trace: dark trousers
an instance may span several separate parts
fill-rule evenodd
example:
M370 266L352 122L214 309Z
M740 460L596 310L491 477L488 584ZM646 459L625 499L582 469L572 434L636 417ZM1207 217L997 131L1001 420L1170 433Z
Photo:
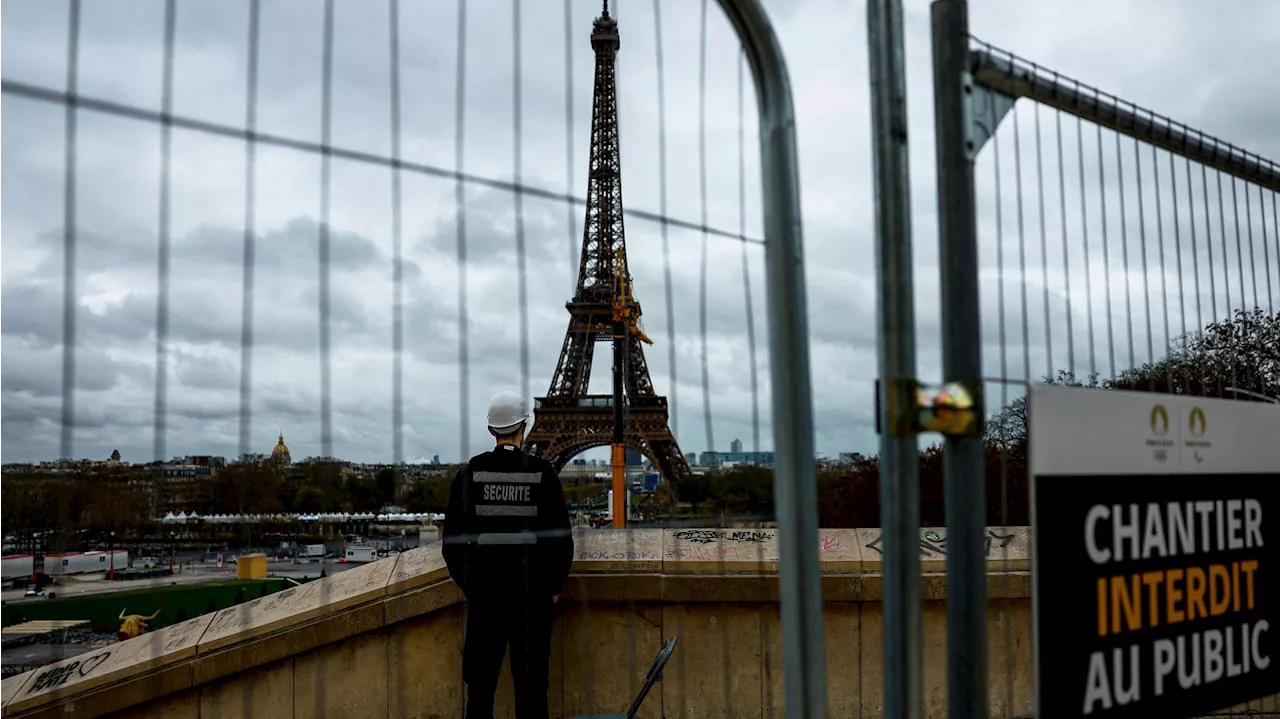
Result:
M509 594L487 595L468 598L463 657L463 679L467 686L466 719L492 719L495 694L503 661L508 645L511 649L511 666L514 689L516 719L546 719L548 715L548 683L553 603L550 596L533 597Z

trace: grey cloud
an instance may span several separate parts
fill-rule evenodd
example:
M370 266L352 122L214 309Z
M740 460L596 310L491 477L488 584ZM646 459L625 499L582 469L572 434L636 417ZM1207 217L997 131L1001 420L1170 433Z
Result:
M181 385L187 388L225 390L231 387L238 387L240 376L238 364L216 356L203 356L179 350L173 353L174 376Z
M871 407L876 316L864 20L854 7L783 0L767 3L786 49L796 95L818 448L826 452L874 449ZM973 7L974 33L1044 64L1273 156L1275 139L1265 122L1278 102L1262 61L1276 10L1265 2L1243 3L1231 14L1187 2L1115 8L987 3ZM489 392L521 383L513 201L507 193L467 189L469 395L460 407L458 296L452 182L413 180L404 195L405 440L409 455L455 457L484 445L478 421ZM110 362L85 363L77 393L76 453L101 457L117 446L137 460L153 453L158 131L151 125L81 114L78 347L110 354ZM171 452L238 451L242 235L242 145L175 134L175 227L172 250L170 401L164 446ZM11 458L49 458L58 448L61 334L61 109L6 96L5 255L11 262L3 283L5 363L30 369L4 377L4 449ZM319 453L318 254L319 161L296 152L261 150L252 391L252 450L268 450L282 427L296 457ZM331 286L334 448L354 460L390 456L391 276L389 177L335 162ZM586 39L597 3L584 0L573 5L572 139L566 148L562 5L523 4L523 182L580 195L585 186L592 66ZM693 232L671 232L672 326L668 325L659 228L628 218L631 266L653 346L647 355L658 389L671 397L685 451L704 450L700 321L701 238ZM401 21L404 156L446 167L454 163L455 8L405 2ZM176 111L231 124L243 122L247 19L243 7L205 0L179 4L176 77ZM907 7L907 40L916 288L921 376L936 375L940 332L927 10ZM469 3L465 167L503 179L514 177L510 3ZM320 137L321 8L301 2L264 4L260 129L305 139ZM339 5L334 62L334 142L384 154L390 147L386 5ZM545 390L563 338L572 271L567 247L580 244L581 210L528 197L526 207L530 393ZM752 439L740 248L712 239L707 294L708 359L716 444ZM82 91L158 108L162 2L85 13ZM667 211L678 218L700 218L698 159L698 3L663 3L667 116ZM658 124L652 5L625 3L619 84L626 202L632 208L658 209ZM708 44L708 221L737 229L736 46L713 3ZM5 77L61 87L66 21L63 4L5 4ZM999 355L990 176L979 176L983 279L983 350L990 371ZM1051 327L1045 329L1039 285L1028 283L1032 372L1048 362L1042 337L1051 328L1057 362L1065 362L1065 302L1058 279L1050 277ZM1005 184L1006 350L1019 377L1022 354L1011 184ZM763 261L750 248L763 445L772 447ZM747 233L760 234L758 165L754 118L746 118ZM1085 345L1079 236L1072 227L1072 310L1078 363ZM1095 253L1094 323L1100 333L1103 268ZM1116 21L1106 28L1078 20L1105 11ZM470 446L459 446L461 415L471 417ZM1129 45L1136 28L1155 38L1138 49ZM1232 23L1231 32L1209 32L1209 19Z
M467 262L469 277L468 307L471 350L481 357L511 343L515 336L517 271L509 196L499 193L484 193L467 207ZM553 344L556 351L568 316L561 308L570 297L566 260L562 254L567 230L562 206L540 201L529 205L526 224L528 303L535 342ZM449 266L435 275L439 282L424 281L422 291L406 309L409 325L420 329L423 337L447 337L451 343L427 342L421 347L433 361L449 361L456 356L458 328L456 273L456 229L451 216L418 241L420 249ZM731 266L714 269L718 278L731 277L730 283L711 283L708 301L708 333L717 341L730 341L736 349L744 346L743 328L745 310L742 297L740 259L733 257ZM664 298L661 281L661 259L639 249L633 238L628 261L636 278L636 294L646 311L645 320L649 332L661 340L666 337ZM697 265L676 267L673 302L682 321L679 334L686 337L692 328L682 322L697 315L699 305ZM753 293L759 295L763 287L757 266ZM696 236L687 232L677 240L701 242ZM755 312L762 311L761 297L755 297ZM723 248L725 240L714 238L709 241ZM633 223L633 237L645 230Z
M169 314L171 340L214 341L236 348L241 338L242 263L241 232L207 226L173 240ZM319 341L318 226L310 219L295 219L279 231L266 233L256 242L255 343L307 348ZM156 293L153 244L123 235L106 235L83 230L77 234L77 259L84 275L107 274L129 282L124 297L97 310L86 306L82 295L77 312L77 336L81 342L135 344L155 339ZM367 238L348 232L331 233L330 323L336 339L354 341L390 324L389 318L369 313L353 295L351 283L365 271L390 270L390 262ZM21 278L5 281L4 335L27 336L49 344L61 342L63 290L61 258L50 254L32 273ZM407 277L418 277L416 266L408 265ZM62 237L59 232L50 231L44 238Z
M175 418L202 421L223 421L235 416L238 409L238 404L229 401L217 402L201 401L197 402L183 401L172 402L168 409L168 416L171 420ZM230 399L229 395L224 395L225 399Z
M29 343L15 341L6 343L5 356L5 370L2 376L3 391L14 395L23 394L37 398L61 396L62 388L62 353L49 347L32 347ZM111 390L117 386L123 374L138 374L139 369L114 360L104 352L94 347L77 348L75 383L77 391L102 392Z
M80 226L76 232L76 258L80 272L87 274L124 271L139 274L151 273L153 283L159 241L157 236L123 228L113 231ZM257 272L264 273L267 280L285 273L303 276L317 272L319 257L319 225L314 219L298 217L279 229L260 234L255 238L254 263ZM239 282L244 260L243 230L202 224L193 232L170 237L171 267L197 266L204 272L217 272L220 278ZM352 232L331 231L329 238L330 267L334 273L352 272L390 263L375 244L366 237ZM32 275L32 279L61 280L63 273L63 259L61 255L62 229L58 228L42 233L36 243L50 249Z
M515 231L517 220L514 197L508 193L485 189L467 188L463 222L468 266L514 265L516 258ZM526 261L541 271L543 265L563 261L564 238L567 231L563 206L536 199L525 199L523 215L525 234ZM446 258L457 258L458 225L456 212L445 216L429 231L417 239L415 250L419 252Z

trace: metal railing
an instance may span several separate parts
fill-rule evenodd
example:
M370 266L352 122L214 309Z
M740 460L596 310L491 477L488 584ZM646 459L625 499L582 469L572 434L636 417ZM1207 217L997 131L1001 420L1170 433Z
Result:
M1003 706L1006 717L1033 711L1029 697L1015 699L1008 600L1002 602L1004 656L988 659L987 580L979 536L984 523L1027 511L1025 386L1038 381L1274 401L1280 394L1280 366L1259 353L1262 329L1280 327L1280 228L1274 210L1280 185L1279 164L971 38L965 1L939 0L933 3L934 94L937 147L944 381L973 384L990 420L985 435L947 437L948 609L948 700L950 717L988 716L988 706ZM1005 674L1001 696L988 696L987 666ZM1280 711L1279 697L1252 703L1252 711Z
M291 434L295 455L314 454L319 474L300 480L322 506L281 507L281 516L237 526L236 545L309 531L294 515L328 510L349 482L331 460L371 434L396 473L396 497L420 485L406 462L418 448L457 437L456 462L484 448L488 436L476 430L478 403L509 382L530 399L554 368L564 317L542 320L569 300L581 242L586 150L582 69L590 65L589 30L600 4L514 2L417 8L400 0L287 8L254 0L204 9L172 0L107 21L96 4L74 1L5 17L50 47L66 45L64 82L23 62L7 63L2 88L7 118L36 117L21 139L57 161L58 218L32 218L57 244L6 230L5 253L55 247L38 279L6 275L6 291L22 290L54 318L48 353L60 374L39 415L58 441L6 434L6 447L31 459L76 459L118 441L128 461L163 462L203 437L223 451L256 461L265 425L274 443L280 417L308 417L309 431ZM622 109L657 125L656 132L624 135L623 148L657 140L657 162L634 163L630 180L625 205L639 300L651 307L649 332L668 345L648 357L675 429L711 449L741 435L757 453L775 432L788 716L825 714L812 417L793 109L782 50L760 5L752 0L720 2L725 18L709 17L710 3L654 3L611 8L626 36L621 56L649 58L626 82L656 81L656 104ZM105 348L151 354L133 385L149 407L119 407L116 436L103 438L92 418L110 404L91 384ZM40 551L74 548L105 531L67 483L59 483L53 522L25 533ZM213 85L214 108L187 93L198 58L185 43L209 33L236 81ZM529 88L529 76L556 77L541 60L554 41L530 48L531 33L552 38L563 18L563 119ZM668 154L689 150L667 126L698 136L699 190L669 201ZM203 500L155 476L109 484L123 495L145 484L154 515ZM762 224L748 205L751 118L745 112L753 90L759 103ZM151 47L156 87L102 59L111 49ZM156 537L131 539L175 555L206 540L197 529L165 527ZM768 305L772 391L757 380L756 315L762 300ZM624 664L637 688L653 648L641 646L634 598ZM737 229L716 226L709 218L708 186L736 198ZM223 512L257 514L264 488L239 480ZM749 413L714 412L718 385L749 388ZM747 333L731 366L712 356L727 321ZM680 381L677 339L697 346L694 401ZM772 521L769 516L666 518L650 527ZM663 64L673 48L697 66L696 117L684 72ZM690 668L678 650L666 672L683 698ZM142 327L126 341L105 331L103 316ZM197 387L194 358L204 351L217 377ZM499 311L490 300L495 275L514 288ZM307 701L320 716L334 699L321 683ZM510 97L510 124L478 107ZM590 647L592 612L584 600L578 642ZM619 658L610 656L584 676L590 699L596 672L615 669ZM94 305L104 274L115 277L107 306ZM695 39L671 40L672 23L699 27ZM678 269L701 242L694 282ZM724 622L725 697L730 695L729 626ZM550 164L563 127L564 179ZM709 157L729 157L738 167L708 172ZM294 93L314 95L314 108L303 113ZM423 380L424 364L455 375ZM127 148L136 155L103 163L102 156ZM514 271L489 261L495 255L514 258ZM353 108L371 114L349 131ZM738 136L711 128L726 118ZM758 406L773 396L773 422ZM762 259L768 300L758 285ZM495 372L493 354L511 358ZM376 289L375 303L355 290Z
M257 428L286 412L315 417L309 452L328 459L358 438L385 434L399 492L407 486L409 449L457 435L457 461L485 447L478 404L491 384L515 384L529 398L553 369L582 240L583 86L589 18L570 0L550 9L516 0L478 18L469 0L422 10L396 0L351 7L327 0L304 19L255 0L194 18L204 25L236 16L233 70L244 75L243 120L183 106L176 88L188 5L166 0L156 22L158 102L142 102L84 56L85 36L105 24L96 5L73 0L66 7L66 82L5 74L5 109L45 114L26 140L56 160L57 218L42 235L6 232L6 255L22 241L52 253L34 282L11 281L54 319L22 329L47 340L53 394L32 411L65 460L100 448L94 409L107 406L92 374L126 338L155 359L130 365L151 409L140 420L118 411L117 424L144 428L137 452L160 463L198 427L241 456L254 455ZM970 414L993 416L985 436L970 422L946 437L948 707L951 717L986 716L994 698L1008 718L1026 713L1014 695L1009 621L1002 655L988 657L986 526L1012 523L1024 504L1011 432L1021 386L1047 375L1142 384L1142 344L1150 366L1198 347L1218 359L1224 354L1209 326L1280 298L1280 229L1276 214L1277 164L970 39L964 0L940 0L932 5L943 382ZM626 218L650 261L637 293L666 347L648 356L673 429L688 451L690 434L713 452L729 430L775 446L772 511L692 519L667 515L644 523L673 529L776 521L786 716L819 718L828 713L813 412L795 109L781 43L758 0L720 0L737 77L716 105L709 3L617 6L622 35L652 22L651 49L626 39L622 57L653 55L655 162L627 166L658 187L641 203L628 195ZM918 718L924 711L918 434L931 427L910 417L925 388L916 380L915 316L922 292L913 281L903 17L901 0L872 0L867 6L876 200L881 519L884 535L883 713ZM540 124L525 78L535 60L528 35L552 37L564 20L564 118ZM22 528L53 551L100 531L81 499L64 490L55 500L53 525ZM716 364L715 288L741 290L746 363ZM625 672L634 689L654 647L641 646L637 599L630 599L626 659L599 657L583 678L588 705L597 710L597 672ZM736 161L737 229L711 223L709 144ZM1170 378L1168 389L1275 398L1259 373L1238 372L1212 387L1201 377ZM697 136L697 178L671 193L680 175L667 167L677 137L668 124ZM1007 332L1005 251L1016 234L1020 295L1018 339ZM1023 122L1035 123L1036 220L1024 213ZM761 231L749 216L746 133L759 132ZM687 713L693 666L678 649L667 671L679 713ZM767 302L770 383L761 389L758 374L756 309ZM113 205L156 216L155 234L93 215ZM750 388L750 418L728 419L720 386ZM1098 163L1116 145L1114 177L1086 165L1082 127L1097 134ZM723 713L734 716L729 621L723 621ZM324 503L343 480L337 467L319 462L319 474L306 480ZM352 313L351 287L377 288L386 312ZM551 181L546 147L564 123L564 179ZM1140 279L1145 298L1162 295L1136 333L1130 284ZM283 359L275 353L301 320L315 343ZM1141 261L1116 273L1107 240L1119 236L1123 254L1142 242ZM586 653L592 645L591 603L582 600L573 641ZM337 131L347 111L386 111L346 139ZM278 292L304 256L315 292ZM1112 313L1124 305L1129 363L1118 362ZM284 26L303 27L314 51L274 45ZM696 121L675 98L673 77L696 84ZM241 481L228 511L248 512L259 489ZM699 30L670 67L674 24ZM100 152L152 142L156 149L103 163ZM315 112L279 99L301 87L316 92ZM282 79L263 68L300 65L313 56L313 72ZM988 666L1005 672L1002 696L988 697ZM510 97L510 121L476 107ZM509 143L511 155L478 158L467 150ZM1054 129L1042 149L1040 108L1053 109ZM1038 258L1044 293L1039 309L1029 298ZM127 323L102 325L100 316L128 304ZM332 698L322 686L307 701L322 715ZM200 370L228 380L201 396ZM180 540L166 528L150 540L175 551ZM343 92L386 80L386 96ZM219 324L214 301L225 295L234 318ZM122 285L107 292L92 270L115 274ZM1034 314L1044 315L1043 350L1029 327ZM350 408L362 402L382 407L367 422ZM148 133L146 142L112 140L112 131ZM351 43L362 47L354 71L341 57ZM201 366L202 331L219 346ZM438 119L446 140L414 131ZM283 130L279 114L318 126ZM711 124L733 113L737 136ZM479 88L476 58L497 88ZM1061 253L1049 251L1048 237L1060 226ZM140 166L141 190L121 179ZM449 376L424 378L423 366L442 367ZM758 120L748 121L749 90L755 93ZM668 635L684 632L683 608ZM1103 380L1098 345L1111 360ZM758 297L759 259L768 285ZM238 542L255 547L247 523Z

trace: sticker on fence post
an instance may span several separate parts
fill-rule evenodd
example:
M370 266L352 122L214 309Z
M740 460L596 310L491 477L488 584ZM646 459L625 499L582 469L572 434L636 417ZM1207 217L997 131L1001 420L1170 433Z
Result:
M1280 405L1108 390L1038 386L1029 391L1029 428L1033 538L1033 603L1037 717L1193 717L1280 692Z

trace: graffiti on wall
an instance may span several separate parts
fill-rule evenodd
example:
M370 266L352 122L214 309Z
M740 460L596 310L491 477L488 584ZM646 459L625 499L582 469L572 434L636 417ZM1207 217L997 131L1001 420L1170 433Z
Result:
M922 558L928 558L945 557L947 552L947 537L934 530L927 530L919 541ZM1006 548L1014 538L1015 534L998 534L994 529L988 529L985 538L984 555L989 558L993 548ZM882 535L865 545L877 552L883 554L880 544L883 539Z
M756 530L684 530L676 533L675 537L680 540L698 544L707 544L720 542L739 543L761 543L774 539L775 533Z

